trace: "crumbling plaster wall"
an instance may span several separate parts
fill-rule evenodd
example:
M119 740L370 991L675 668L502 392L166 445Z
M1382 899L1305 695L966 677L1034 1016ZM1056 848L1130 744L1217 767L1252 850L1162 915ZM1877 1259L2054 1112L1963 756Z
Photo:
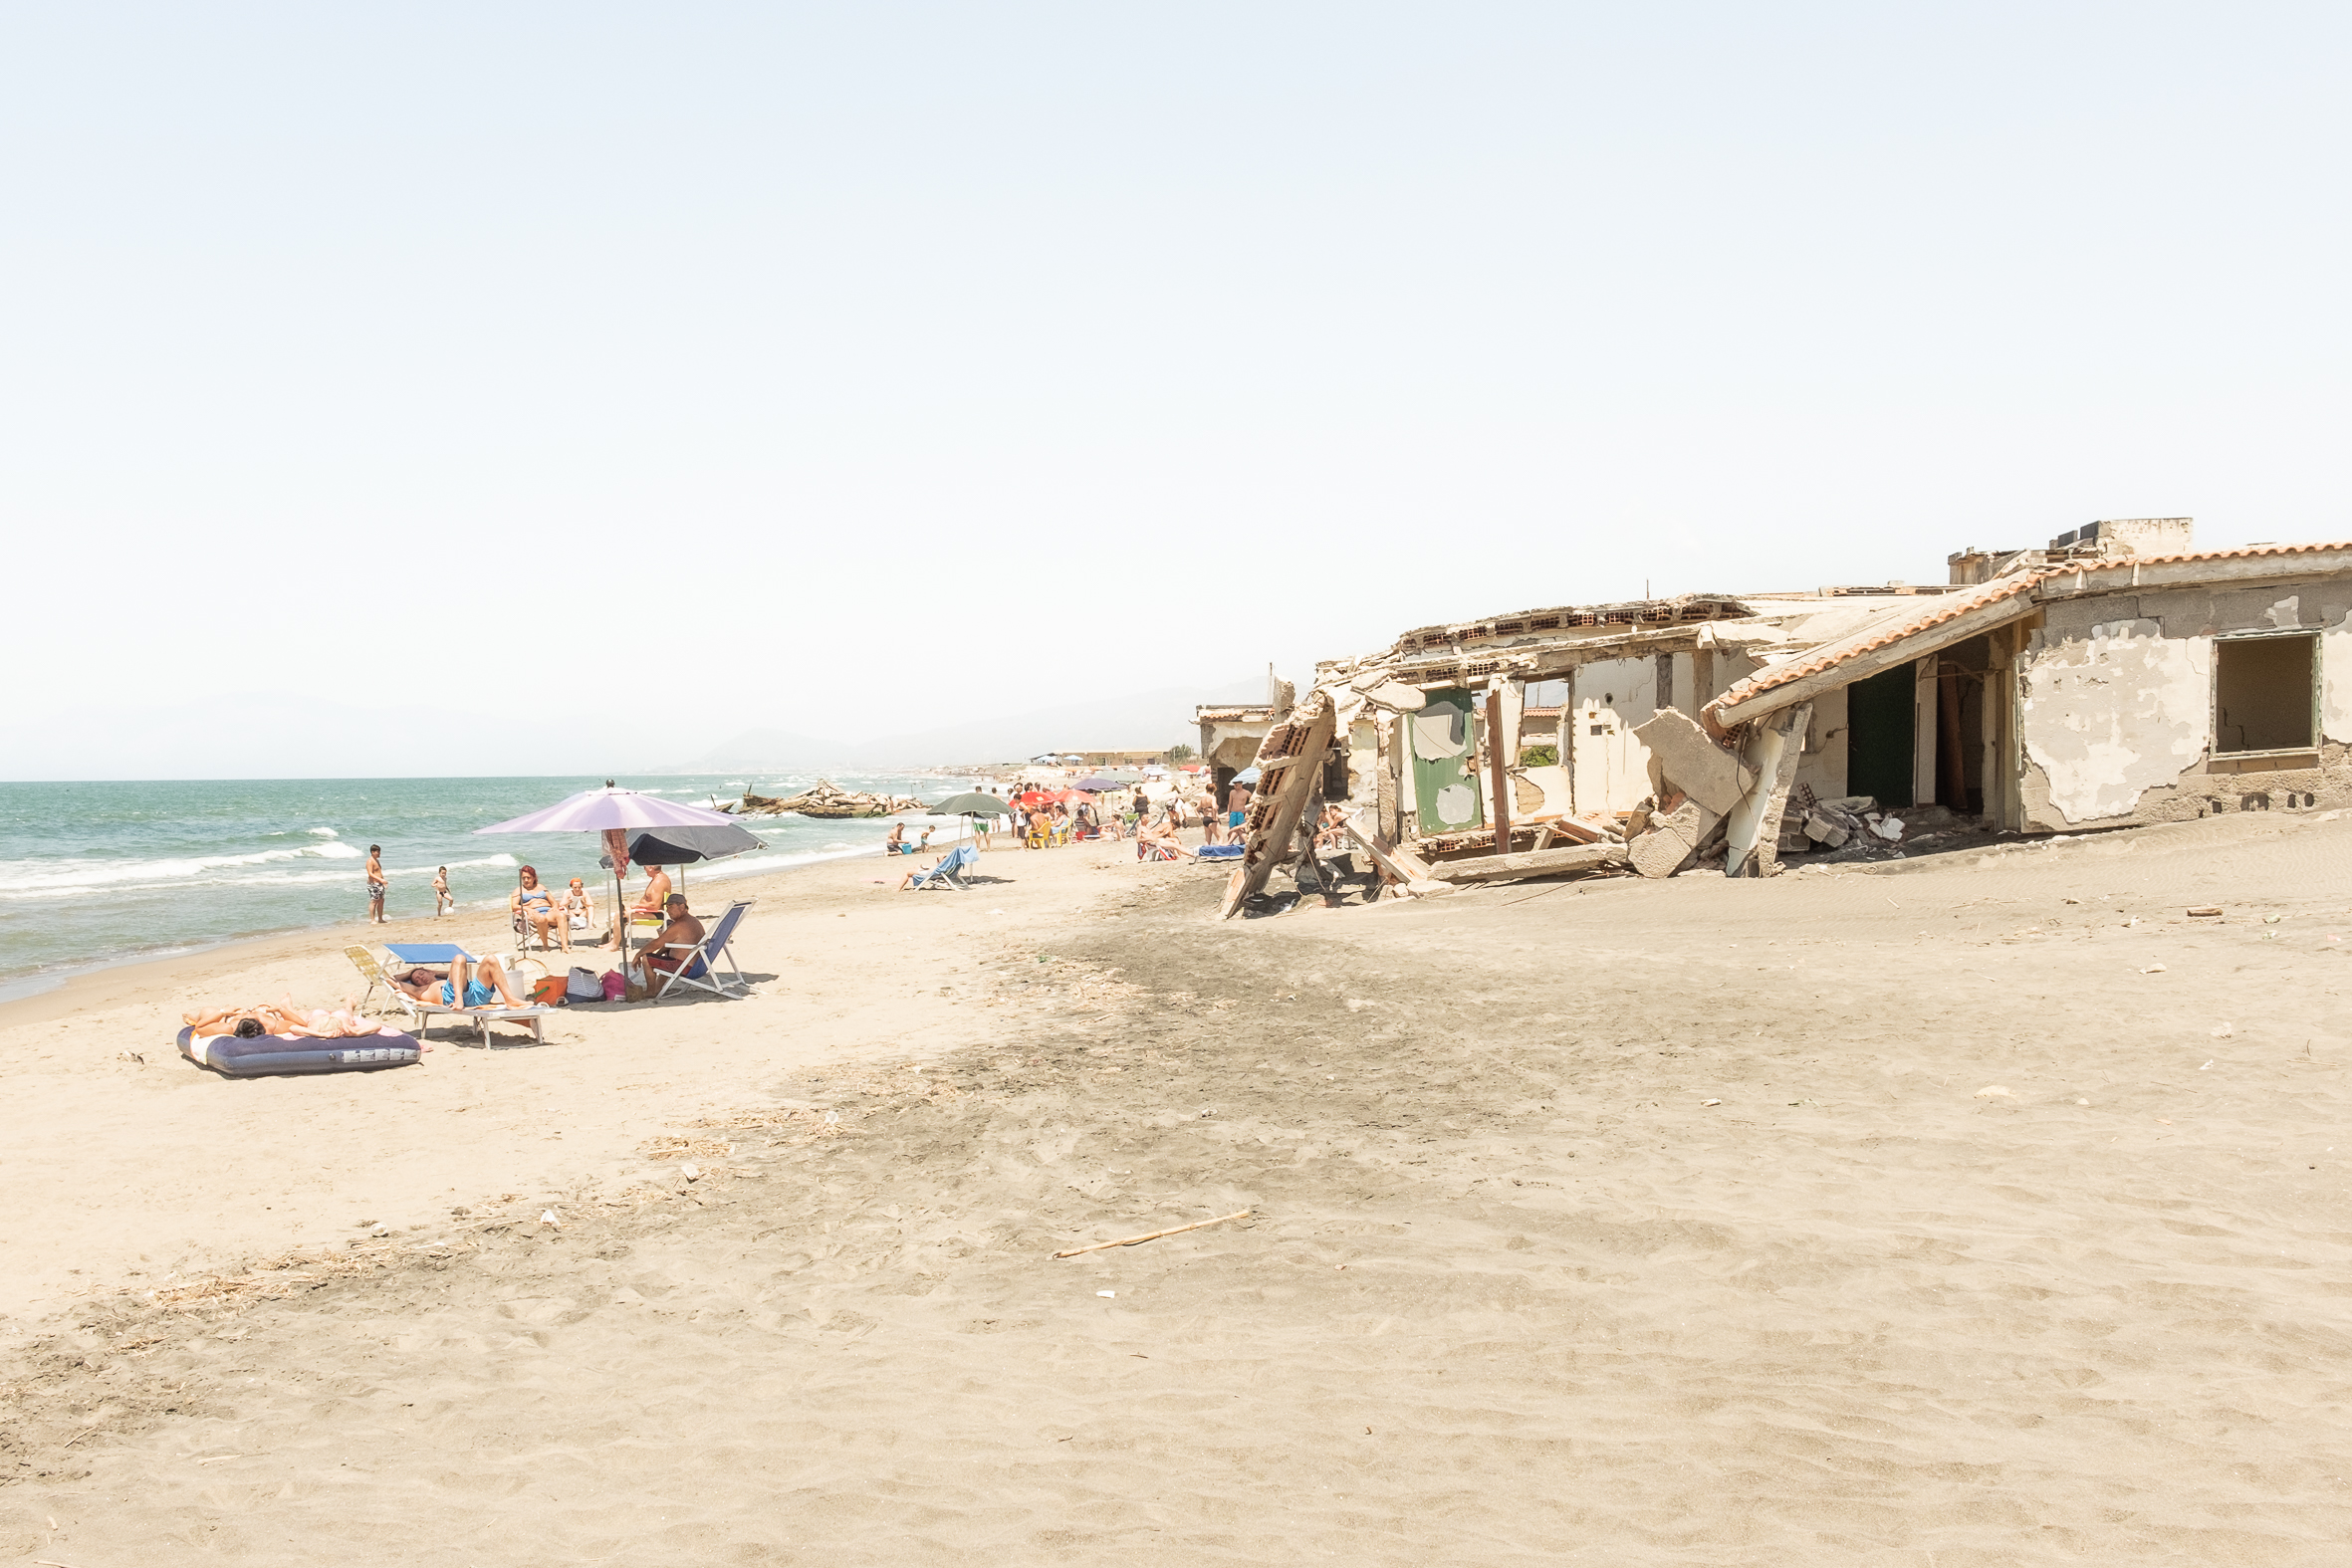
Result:
M1847 794L1847 772L1848 711L1847 688L1841 687L1815 696L1795 783L1809 787L1816 799L1838 798Z
M2352 579L2322 579L2280 584L2233 585L2053 598L2018 660L2019 794L2025 830L2044 831L2186 819L2227 810L2352 805ZM2214 644L2221 634L2298 629L2319 632L2321 741L2317 768L2215 762L2212 753Z

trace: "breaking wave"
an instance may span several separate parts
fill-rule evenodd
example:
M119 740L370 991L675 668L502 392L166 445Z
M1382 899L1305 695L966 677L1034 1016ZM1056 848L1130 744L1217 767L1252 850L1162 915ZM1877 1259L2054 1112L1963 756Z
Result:
M275 849L246 854L141 860L112 860L16 861L0 863L0 894L67 892L98 888L219 879L218 873L304 860L355 860L363 858L361 851L336 841L295 849Z

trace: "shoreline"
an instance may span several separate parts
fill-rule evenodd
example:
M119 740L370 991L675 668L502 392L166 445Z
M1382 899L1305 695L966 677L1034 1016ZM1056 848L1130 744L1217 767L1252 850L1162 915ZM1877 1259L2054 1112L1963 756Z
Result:
M1170 867L1121 859L1116 845L1040 853L988 852L972 889L899 893L899 871L873 851L727 879L725 897L755 900L732 945L748 994L565 1007L546 1016L544 1045L516 1026L493 1026L487 1048L472 1026L442 1017L420 1032L429 1053L393 1071L228 1079L185 1063L174 1045L184 1010L290 996L301 1006L333 1005L363 990L344 949L392 941L454 941L484 954L512 947L503 908L276 933L83 973L51 991L0 1006L0 1172L16 1200L0 1240L17 1266L0 1273L0 1325L33 1321L90 1292L155 1286L293 1247L343 1243L358 1227L421 1234L457 1214L527 1203L533 1213L639 1186L658 1172L663 1128L705 1126L763 1103L781 1074L927 1061L992 1037L1010 1021L995 974L1137 883L1165 883ZM575 962L612 968L609 948L544 955L552 974ZM175 1195L155 1202L158 1179Z
M17 978L0 980L0 1028L61 1013L23 1010L57 998L101 977L148 966L177 966L275 942L329 933L384 931L421 921L427 934L441 921L494 915L504 905L498 900L461 904L448 915L395 918L379 926L362 919L283 927L188 942L153 950L137 950L58 971L34 971ZM701 882L737 882L779 877L814 866L882 855L881 845L810 854L781 865L747 868L730 873L715 868L701 872ZM338 945L364 945L374 940L361 934ZM412 933L393 939L403 941L429 940L429 936ZM598 905L610 901L608 882ZM686 889L691 895L701 883L693 882Z

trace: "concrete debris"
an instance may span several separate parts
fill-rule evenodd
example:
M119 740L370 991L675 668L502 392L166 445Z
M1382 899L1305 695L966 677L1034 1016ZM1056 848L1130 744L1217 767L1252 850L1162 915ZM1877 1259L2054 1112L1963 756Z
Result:
M1721 818L1695 799L1685 798L1665 812L1654 811L1648 816L1647 830L1628 841L1624 853L1633 870L1646 877L1659 878L1673 875L1696 862L1700 847Z
M1661 798L1671 790L1690 796L1718 817L1728 815L1755 783L1755 775L1732 754L1716 744L1698 724L1674 708L1662 708L1646 723L1633 727L1631 734L1650 750L1651 784Z
M1846 813L1824 805L1816 805L1803 824L1803 829L1809 839L1830 848L1840 847L1848 841L1857 827Z
M1432 877L1448 884L1509 880L1604 869L1625 864L1633 850L1616 844L1599 844L1482 856L1454 862L1441 862L1432 867Z

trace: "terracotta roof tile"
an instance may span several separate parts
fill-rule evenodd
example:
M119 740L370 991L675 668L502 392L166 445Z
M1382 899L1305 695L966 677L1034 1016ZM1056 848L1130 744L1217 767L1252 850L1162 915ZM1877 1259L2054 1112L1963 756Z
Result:
M2121 557L2055 564L2010 573L1963 592L1920 601L1917 608L1882 617L1855 632L1745 678L1705 706L1717 710L1745 701L1761 693L1827 670L1858 655L1887 646L2054 578L2140 566L2352 551L2352 543L2325 543L2249 546L2232 550Z
M2046 573L2025 571L1999 577L1959 593L1920 599L1910 608L1879 617L1859 630L1769 667L1735 683L1706 707L1718 709L1740 703L1760 693L1826 670L1853 657L1888 645L2028 589Z

